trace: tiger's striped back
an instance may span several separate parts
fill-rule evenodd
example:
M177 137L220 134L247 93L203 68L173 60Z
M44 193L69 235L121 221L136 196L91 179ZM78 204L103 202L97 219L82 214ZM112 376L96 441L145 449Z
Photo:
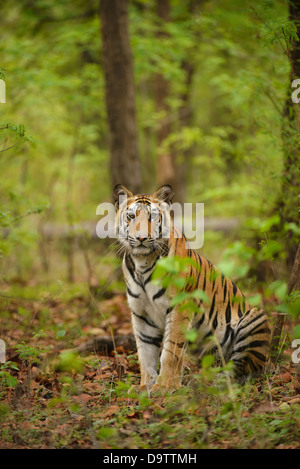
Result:
M237 377L250 374L254 375L263 370L269 355L270 337L270 329L267 315L262 310L251 308L244 295L231 279L225 276L216 266L193 250L188 248L188 244L185 236L179 237L180 233L176 233L177 229L173 227L177 237L170 241L170 255L178 255L185 258L190 258L195 261L196 267L192 265L187 275L195 280L185 287L185 291L190 292L197 290L203 290L211 302L203 308L203 300L198 300L198 306L205 311L195 315L192 326L198 331L196 346L193 351L198 354L200 358L211 349L216 350L214 340L208 340L214 336L220 344L225 361L233 360L235 373Z

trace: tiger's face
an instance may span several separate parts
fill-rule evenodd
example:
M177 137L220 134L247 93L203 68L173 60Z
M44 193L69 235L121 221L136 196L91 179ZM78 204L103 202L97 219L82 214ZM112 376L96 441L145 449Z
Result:
M170 227L168 208L173 194L171 186L163 186L152 195L141 194L133 195L125 186L117 185L114 191L114 195L117 212L117 218L116 223L118 239L125 250L135 256L147 256L153 253L162 253L168 240L167 233Z

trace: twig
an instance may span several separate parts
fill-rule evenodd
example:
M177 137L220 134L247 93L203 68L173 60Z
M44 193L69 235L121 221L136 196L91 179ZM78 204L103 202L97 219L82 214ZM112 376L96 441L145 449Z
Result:
M0 152L4 152L15 147L20 141L24 139L24 137L21 137L15 144L2 150L0 150Z
M105 316L99 307L99 306L91 292L89 288L87 288L89 294L97 309L99 313L104 319L106 321L111 334L114 350L115 352L116 350L116 346L113 333L113 329L107 318Z
M269 99L278 113L281 115L282 115L283 111L283 109L280 109L280 108L277 104L275 100L273 99L272 94L268 93L270 92L265 91L265 94L268 99L269 97Z
M270 32L274 33L273 29L261 18L253 6L249 9L252 10L254 14L255 14L257 18ZM288 53L287 52L279 37L277 34L276 39L278 42L283 51L284 54Z

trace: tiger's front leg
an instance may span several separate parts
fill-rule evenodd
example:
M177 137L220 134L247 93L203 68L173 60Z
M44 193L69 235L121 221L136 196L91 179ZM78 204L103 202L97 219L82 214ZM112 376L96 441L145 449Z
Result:
M169 390L175 389L181 387L183 368L183 364L186 346L187 342L185 336L185 331L187 330L189 323L189 319L184 313L179 311L175 308L169 312L167 316L165 334L160 361L160 373L151 389L151 393L164 393Z
M158 375L158 368L160 351L163 338L163 333L148 319L143 316L138 316L134 313L132 313L132 320L133 328L136 340L139 364L140 365L141 381L139 386L132 386L129 391L134 390L140 392L145 391L149 393Z

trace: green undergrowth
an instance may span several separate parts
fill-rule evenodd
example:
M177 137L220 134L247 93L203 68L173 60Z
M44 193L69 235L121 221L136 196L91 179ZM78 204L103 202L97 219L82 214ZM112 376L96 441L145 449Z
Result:
M293 395L293 389L282 389L282 385L275 386L276 379L271 376L265 376L259 380L252 380L242 386L233 385L230 394L223 376L197 376L192 385L186 385L174 393L163 397L149 397L146 393L139 395L127 394L132 381L130 374L121 381L114 378L113 373L107 378L90 380L87 372L83 370L83 361L73 356L63 358L57 370L56 378L59 384L56 392L50 389L46 392L42 385L34 386L18 399L19 402L1 403L0 410L2 447L99 448L145 448L171 449L178 448L258 448L298 447L300 434L300 405L296 403L289 404L287 400ZM88 360L85 365L88 369L92 368Z
M100 337L114 338L118 334L124 335L132 333L131 317L121 280L115 275L109 283L102 279L96 287L82 283L72 284L60 281L34 284L13 282L3 285L0 298L1 318L1 335L6 341L6 363L0 363L0 448L139 448L164 449L187 448L298 448L300 439L300 383L297 366L291 359L299 299L297 295L287 296L284 282L276 282L261 290L257 303L269 305L275 297L286 317L285 328L276 353L274 370L260 377L239 385L231 378L230 365L216 367L211 356L203 357L201 369L187 358L182 389L164 396L128 393L131 386L139 383L140 373L136 352L124 346L118 347L112 352L91 348L84 353L78 353L75 348ZM182 260L174 258L161 263L155 280L167 277L166 281L175 282L178 288L182 288L180 274L185 267ZM174 301L179 304L195 298L180 297L180 291ZM187 339L193 343L193 330L189 330ZM239 246L235 245L232 252L238 254ZM254 298L258 291L252 289Z
M190 448L299 448L300 418L300 385L296 367L291 361L290 339L285 338L280 344L281 355L274 372L238 385L229 377L230 368L217 368L212 366L212 360L209 356L204 359L200 370L187 360L182 388L165 396L138 395L128 392L132 384L139 382L139 368L136 353L121 347L108 355L102 351L90 351L85 354L77 354L73 347L99 336L115 334L121 331L130 332L130 314L123 293L107 298L98 298L78 290L78 295L59 295L55 285L57 297L53 296L43 302L0 299L2 310L7 315L1 329L7 339L7 362L0 365L0 432L1 448L155 448L159 449ZM10 296L16 295L16 290L9 289ZM24 289L23 298L29 293Z

